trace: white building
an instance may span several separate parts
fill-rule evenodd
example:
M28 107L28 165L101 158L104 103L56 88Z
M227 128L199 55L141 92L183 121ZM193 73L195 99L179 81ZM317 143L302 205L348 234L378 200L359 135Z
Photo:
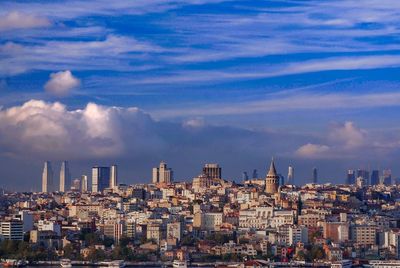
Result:
M81 192L87 192L88 190L88 177L86 175L82 175L81 178Z
M47 192L51 192L54 190L53 181L53 172L51 167L51 163L49 161L45 161L47 162L44 162L44 166L42 174L42 192L49 193Z
M118 180L117 165L113 165L111 166L110 177L110 188L112 189L116 189L118 186Z
M61 192L65 192L69 189L70 185L70 177L69 166L67 161L63 161L61 165L60 173L59 190Z

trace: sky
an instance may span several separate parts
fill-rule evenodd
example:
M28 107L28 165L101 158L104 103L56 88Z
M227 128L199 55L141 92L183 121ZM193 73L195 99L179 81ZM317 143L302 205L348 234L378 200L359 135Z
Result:
M220 163L224 178L240 181L244 170L251 174L254 168L264 177L273 156L279 173L286 177L289 164L294 167L296 184L311 182L312 167L317 167L321 182L343 183L347 169L391 169L394 177L400 176L398 161L400 154L399 116L400 112L400 2L396 0L306 0L231 1L217 0L177 0L127 1L123 0L19 1L3 0L0 6L0 185L11 190L39 190L43 161L52 161L56 180L62 160L69 160L73 178L90 172L91 166L118 164L121 183L150 182L152 168L164 159L174 171L176 180L189 180L200 174L204 163Z

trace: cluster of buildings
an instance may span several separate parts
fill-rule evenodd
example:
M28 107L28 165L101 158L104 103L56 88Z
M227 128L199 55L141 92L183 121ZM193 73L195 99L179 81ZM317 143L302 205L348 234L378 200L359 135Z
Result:
M363 171L348 173L348 183L339 185L311 183L301 186L294 185L294 168L289 166L288 179L284 185L272 159L265 177L247 179L240 183L223 179L221 168L218 164L206 164L198 176L187 182L174 182L172 169L164 162L152 170L151 184L138 184L132 185L118 184L117 166L92 168L91 187L88 187L88 178L84 176L67 191L66 185L70 178L67 161L61 164L59 191L53 188L53 173L49 162L45 163L42 180L42 193L3 193L0 197L0 240L18 240L29 239L29 243L44 245L53 249L62 257L66 246L71 245L82 256L87 255L92 246L82 239L82 233L92 233L111 240L114 246L122 241L130 241L127 245L135 254L144 254L151 260L171 260L176 259L197 261L212 260L253 260L258 259L273 263L319 262L330 267L347 267L344 263L367 263L373 260L383 263L400 259L400 186L387 183L386 176L377 183ZM108 247L100 242L96 247L107 252ZM313 180L317 183L317 170L313 169Z

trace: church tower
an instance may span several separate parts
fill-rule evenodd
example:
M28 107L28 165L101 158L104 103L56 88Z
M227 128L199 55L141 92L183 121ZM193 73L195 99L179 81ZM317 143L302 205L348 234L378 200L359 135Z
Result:
M269 170L266 177L266 185L265 192L270 194L274 194L278 192L278 191L280 176L277 174L274 162L274 160L272 159Z

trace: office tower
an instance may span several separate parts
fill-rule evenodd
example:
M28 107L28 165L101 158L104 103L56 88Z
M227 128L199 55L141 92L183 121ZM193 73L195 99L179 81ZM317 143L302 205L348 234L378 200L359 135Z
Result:
M348 170L347 174L346 183L347 184L351 185L354 184L355 184L356 180L355 174L355 170Z
M360 176L356 178L356 186L359 188L363 188L366 184L365 178L361 176Z
M53 173L52 169L51 164L49 161L45 161L47 162L44 162L44 166L42 176L42 192L51 192L54 190L53 185Z
M87 192L88 190L88 177L86 175L82 175L81 178L81 192Z
M316 184L317 182L318 184L318 174L317 169L315 166L312 170L312 182Z
M291 166L289 166L288 169L287 184L295 185L294 184L294 168Z
M278 191L280 176L277 174L274 162L274 160L272 159L269 170L266 177L266 187L265 189L266 193L274 194L278 192Z
M110 184L110 168L108 167L100 167L96 166L92 168L92 192L100 192L107 188Z
M221 167L217 164L205 164L205 165L203 168L203 173L212 179L220 179L222 178L221 171Z
M76 191L80 191L81 185L81 181L78 179L74 179L71 186L71 190Z
M243 181L247 181L249 178L247 172L243 172L242 175L242 177Z
M163 161L161 161L159 167L157 168L153 168L153 174L152 181L154 184L159 183L171 183L173 180L173 173L172 169L168 168L166 163Z
M59 191L61 192L65 192L69 189L70 185L70 177L69 166L67 161L63 161L61 165L60 174L60 180Z
M259 178L258 177L258 174L257 169L254 169L252 174L252 178L255 179Z
M392 183L392 173L390 169L386 169L384 170L383 171L383 181L382 181L384 185L391 185Z
M363 178L364 184L364 185L368 185L370 180L369 176L369 172L367 170L359 169L357 170L357 174L356 178L361 177Z
M110 184L109 187L113 189L117 187L118 185L117 169L117 165L112 165L111 168L110 180Z
M372 185L378 185L380 182L379 170L372 170L371 174L370 183Z

